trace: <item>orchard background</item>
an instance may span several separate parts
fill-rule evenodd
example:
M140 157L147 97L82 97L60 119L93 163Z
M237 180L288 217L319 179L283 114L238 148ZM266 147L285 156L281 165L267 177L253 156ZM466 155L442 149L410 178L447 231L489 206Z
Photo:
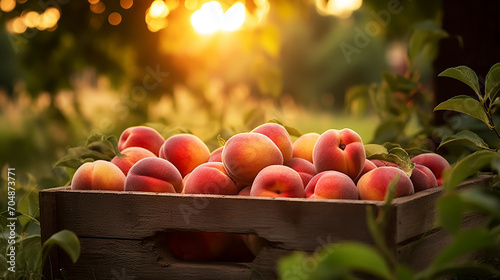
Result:
M300 133L317 132L348 127L359 133L365 143L396 143L411 153L430 151L442 154L451 164L480 149L475 145L447 145L438 149L442 140L464 130L472 131L493 151L498 151L500 141L492 129L470 116L450 111L432 111L439 103L459 94L474 96L474 92L460 82L437 75L447 68L466 65L476 72L483 90L489 68L500 61L500 54L496 49L500 36L500 29L495 21L499 3L485 0L473 2L458 1L292 0L273 0L219 1L220 7L201 8L206 1L197 0L113 1L96 0L82 1L56 0L47 1L0 0L0 159L2 190L1 211L5 219L8 168L16 168L16 201L19 223L17 241L25 248L19 254L19 277L40 278L40 264L29 256L39 252L38 190L68 185L74 170L53 165L67 154L69 148L83 145L89 136L96 134L119 136L126 127L145 125L155 128L165 137L181 132L189 132L199 136L212 150L219 146L219 141L272 120L280 122ZM226 13L227 20L223 22L213 14L215 10ZM2 220L3 240L7 240L6 221ZM498 270L498 256L487 261ZM493 109L492 121L499 124L499 116ZM485 170L495 172L498 164ZM494 98L490 104L498 104L498 98Z

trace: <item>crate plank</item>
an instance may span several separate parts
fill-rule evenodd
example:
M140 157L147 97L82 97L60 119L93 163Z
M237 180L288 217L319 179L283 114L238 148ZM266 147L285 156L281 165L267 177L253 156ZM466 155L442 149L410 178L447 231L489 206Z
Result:
M275 279L277 259L295 250L301 250L313 253L330 243L346 240L352 240L373 244L366 224L367 208L371 206L376 212L383 207L383 202L352 200L340 200L285 198L270 198L212 195L187 195L162 193L97 191L74 191L67 187L40 191L42 241L62 228L72 230L78 235L82 244L82 255L77 263L73 264L60 252L53 255L54 270L64 267L71 279L120 279L115 275L126 274L142 279ZM446 232L435 226L436 213L435 204L442 192L442 188L436 188L409 196L395 199L390 207L390 219L386 231L386 240L389 248L395 252L399 260L406 259L409 266L418 269L424 267L434 259L450 240ZM155 241L155 235L177 230L255 234L269 241L252 263L218 263L214 262L198 263L178 261L166 251L160 248L161 244ZM461 184L460 188L487 187L491 185L492 176L481 176ZM485 221L475 213L464 218L464 227L474 226Z
M437 201L441 195L442 191L442 186L417 193L413 195L396 199L393 204L396 209L396 219L398 222L396 236L396 243L400 243L419 235L432 230L436 228L437 211L435 207ZM479 177L469 180L460 185L457 189L480 188L488 188L491 184L492 176L479 176Z
M425 268L434 261L439 254L450 244L453 236L441 228L436 228L436 229L418 238L414 238L412 241L399 245L396 254L398 259L405 262L413 269L417 271ZM470 213L465 216L461 228L466 229L482 225L487 221L486 216L476 213ZM462 260L470 259L472 256L463 256Z
M366 227L366 206L376 206L382 203L362 201L338 201L334 203L329 200L279 199L227 196L161 194L109 192L74 191L63 189L54 193L57 197L57 203L64 212L59 212L57 217L59 226L74 231L78 236L87 237L142 239L165 230L186 230L243 233L254 233L285 248L309 250L317 246L316 238L320 236L331 235L332 241L347 240L361 240L369 242L371 238ZM361 222L352 222L357 219Z
M187 280L210 279L216 280L225 279L276 279L274 269L279 258L290 253L287 249L265 248L260 256L253 263L203 262L187 262L172 260L164 254L158 251L154 244L137 240L80 238L82 253L78 262L74 265L67 259L63 259L61 264L67 275L71 275L71 280L106 279L146 279L150 280L179 279Z

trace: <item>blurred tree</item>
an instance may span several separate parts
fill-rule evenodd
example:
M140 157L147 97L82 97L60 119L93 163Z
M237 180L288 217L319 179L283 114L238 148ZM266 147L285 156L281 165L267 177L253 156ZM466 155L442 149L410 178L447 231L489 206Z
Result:
M214 75L230 84L245 83L252 87L256 93L278 97L283 92L299 97L300 102L342 106L344 92L351 84L378 81L380 71L388 67L386 61L387 38L393 39L407 36L411 25L416 21L425 18L435 18L439 10L439 1L381 1L365 0L362 7L349 18L340 18L319 14L315 5L322 1L296 0L292 1L274 0L269 3L270 9L266 10L267 1L244 1L250 14L267 14L262 23L254 28L231 33L221 33L207 36L195 33L189 21L191 15L204 1L159 1L170 7L162 20L163 28L154 29L146 16L154 1L109 1L105 0L79 1L56 0L45 2L29 0L17 3L12 11L0 13L0 21L7 30L7 37L15 53L15 58L20 70L1 83L11 91L14 78L25 82L27 90L34 96L43 91L52 94L63 88L71 87L73 74L92 67L97 73L107 75L116 87L125 90L135 85L142 85L147 74L153 70L170 75L150 91L164 94L170 92L174 82L189 85L196 90L202 90L207 79ZM26 26L29 11L36 11L40 16L52 6L58 10L57 25L45 29ZM358 48L356 55L349 59L339 45L343 43L354 45L358 30L368 34L369 43ZM396 14L390 14L383 23L379 21L394 4L401 11ZM225 9L237 1L221 1ZM5 47L5 29L2 29ZM372 35L369 28L376 28Z

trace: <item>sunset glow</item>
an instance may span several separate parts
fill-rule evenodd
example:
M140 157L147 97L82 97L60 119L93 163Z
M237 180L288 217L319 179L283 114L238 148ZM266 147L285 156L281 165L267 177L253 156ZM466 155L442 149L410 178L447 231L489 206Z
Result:
M220 3L216 1L212 1L202 5L200 9L194 12L191 17L191 23L196 31L201 34L212 34L221 31L228 32L239 30L245 21L246 10L244 4L240 2L235 3L225 13Z

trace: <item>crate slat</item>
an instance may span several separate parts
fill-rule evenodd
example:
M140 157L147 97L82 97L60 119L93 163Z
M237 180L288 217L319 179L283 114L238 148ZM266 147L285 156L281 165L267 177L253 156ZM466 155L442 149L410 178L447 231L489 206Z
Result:
M70 229L79 236L82 246L82 253L78 262L72 265L62 252L51 255L54 272L63 267L71 279L119 279L115 274L125 273L136 279L271 279L275 278L277 260L295 250L303 250L311 253L316 252L327 244L344 240L351 240L374 244L366 226L367 206L377 211L383 206L383 202L352 200L321 200L290 198L270 198L212 195L188 195L161 193L97 191L74 191L67 187L39 191L42 231L42 241L60 229ZM406 260L410 267L418 269L427 266L451 240L449 235L435 224L436 214L435 204L442 192L442 188L435 188L409 196L395 199L390 207L391 217L386 232L386 240L389 248L395 252L398 260ZM174 230L179 230L255 234L269 241L252 263L211 262L199 263L178 261L162 248L160 243L154 241L155 235ZM492 176L481 176L461 184L460 189L491 186ZM474 226L484 222L485 218L477 214L469 214L464 219L464 227Z

